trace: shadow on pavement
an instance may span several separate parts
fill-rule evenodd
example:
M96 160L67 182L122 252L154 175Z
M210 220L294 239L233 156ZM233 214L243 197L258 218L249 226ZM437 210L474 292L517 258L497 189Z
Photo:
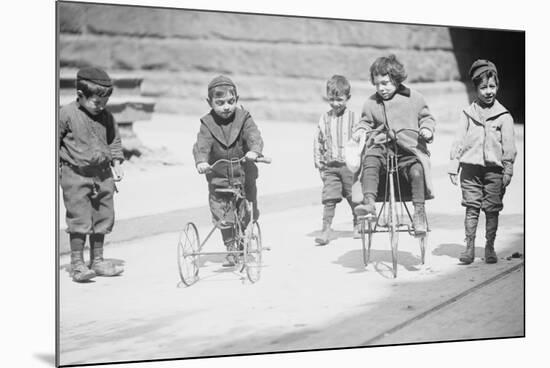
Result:
M352 238L353 236L353 231L350 231L332 230L329 237L330 241L334 241L340 238ZM321 235L323 231L319 229L309 233L305 235L312 238L314 238Z
M467 248L464 244L452 243L444 243L438 245L432 252L431 254L437 256L447 256L458 259L460 254ZM476 254L481 254L483 248L477 247L475 250Z
M253 336L231 341L231 345L224 344L212 345L206 349L195 351L195 356L205 357L210 356L270 352L309 351L321 349L379 346L377 336L385 336L384 332L405 321L416 318L432 308L441 304L507 270L521 266L521 260L507 259L504 250L497 265L489 265L479 261L468 267L456 267L454 272L443 274L436 278L431 277L424 280L402 281L398 277L389 289L390 293L380 300L370 301L360 305L361 309L353 315L337 316L333 319L321 324L303 326L298 330L292 331L287 327L287 331L255 331ZM456 341L478 339L493 339L511 337L522 337L522 335L506 329L506 321L503 321L502 333L487 335L482 324L471 336L462 336L459 329L443 329L427 332L421 341L403 341L390 344L395 345L406 343ZM361 249L347 252L338 258L335 262L356 272L366 272L362 260ZM371 250L371 267L384 276L389 273L391 265L391 255L389 251ZM432 252L436 256L453 256L465 248L459 244L445 243L440 245ZM507 235L507 250L512 251L523 245L523 232ZM399 252L399 264L412 269L421 261L407 252ZM494 320L508 316L496 310ZM479 323L473 316L471 324ZM522 267L518 272L524 272ZM513 318L523 318L518 315ZM478 296L483 297L482 291ZM502 305L503 310L508 306Z
M391 269L392 258L390 250L379 250L371 249L370 254L369 264L367 268L373 264L376 271L381 274L384 274ZM347 252L341 256L336 261L332 262L347 268L352 268L354 273L357 272L365 272L366 269L363 262L362 249ZM418 271L417 266L421 265L420 258L409 252L402 251L398 251L398 264L404 267L409 271ZM381 269L381 265L386 266L387 263L388 267L384 270Z

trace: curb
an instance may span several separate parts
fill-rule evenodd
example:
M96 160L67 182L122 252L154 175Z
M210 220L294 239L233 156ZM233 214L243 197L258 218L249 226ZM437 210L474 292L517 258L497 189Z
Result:
M183 228L186 222L193 221L196 225L201 226L208 224L211 220L210 211L208 205L191 208L144 216L120 220L115 223L114 230L106 236L106 244L122 242L145 237L164 233L175 232ZM289 192L260 196L258 200L262 213L271 213L293 208L319 204L321 200L321 191L320 187L314 187L312 188L302 189ZM70 249L67 233L63 230L59 230L58 247L59 255L63 255L69 253Z

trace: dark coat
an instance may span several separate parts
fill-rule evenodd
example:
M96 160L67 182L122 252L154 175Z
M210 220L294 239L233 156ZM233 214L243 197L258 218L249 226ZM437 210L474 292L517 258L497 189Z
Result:
M105 164L109 164L114 160L124 161L122 146L117 124L111 113L105 110L95 116L90 115L84 108L80 107L78 101L74 101L60 108L58 124L59 140L59 154L60 160L68 163L74 166L83 168Z
M212 164L219 159L225 159L242 158L249 150L261 154L263 149L263 140L257 126L248 111L238 107L230 121L220 119L213 111L201 118L201 124L196 143L192 146L195 163L205 162ZM247 162L244 166L238 165L230 165L226 163L218 164L205 176L211 187L226 187L233 183L232 179L241 180L246 176L247 180L256 179L257 175L257 168L255 164ZM222 124L229 132L226 138Z

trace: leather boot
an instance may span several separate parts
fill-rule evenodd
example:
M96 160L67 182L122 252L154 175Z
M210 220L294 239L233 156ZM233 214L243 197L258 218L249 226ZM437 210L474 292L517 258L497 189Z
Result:
M466 250L460 254L459 259L463 264L470 264L474 261L475 257L475 237L467 237L466 240Z
M234 254L227 254L225 258L225 262L222 265L222 267L234 267L236 264L236 255ZM224 243L227 250L228 251L236 251L235 240L225 241Z
M477 228L480 209L473 207L466 207L464 224L465 230L466 242L467 244L466 251L460 254L459 259L463 264L469 264L473 262L475 257L475 241Z
M493 212L491 213L486 213L486 234L485 257L485 262L489 264L497 263L498 259L497 255L494 249L494 242L496 237L496 233L498 226L498 218L499 212Z
M103 255L103 247L99 247L95 246L91 251L91 258L92 260L90 268L99 276L111 277L120 275L124 271L122 267L117 266L113 263L109 261L104 260Z
M426 219L425 208L424 203L414 203L413 228L414 226L415 235L420 236L418 235L423 235L427 232L426 225Z
M326 245L330 242L330 238L331 230L330 224L325 223L323 226L322 232L319 236L315 238L315 242L320 245Z
M96 273L88 268L84 262L83 253L82 249L79 251L71 251L71 276L74 282L84 282L89 280L95 277Z
M371 217L376 218L376 212L375 197L371 194L366 194L365 197L364 203L362 204L357 205L354 210L355 215L360 216L367 216Z

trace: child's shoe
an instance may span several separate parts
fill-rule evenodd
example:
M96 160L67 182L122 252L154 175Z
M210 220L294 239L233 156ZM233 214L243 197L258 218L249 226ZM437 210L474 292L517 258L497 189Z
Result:
M327 245L330 241L330 236L331 230L330 226L326 225L325 227L324 225L322 232L319 236L315 238L315 242L319 244L320 245Z
M486 212L486 234L485 257L485 262L488 264L492 264L497 263L498 259L497 255L494 249L494 243L498 226L498 219L499 215L498 212Z
M376 209L375 200L373 196L371 195L367 195L366 194L364 203L362 204L357 205L354 210L355 215L360 216L371 216L376 217Z
M463 264L470 264L474 261L475 257L475 237L467 237L466 239L467 245L466 250L462 253L460 254L459 259Z
M236 264L236 256L233 254L227 254L225 258L225 262L222 265L222 267L234 267ZM236 249L234 240L231 241L226 243L225 244L227 251L235 251Z
M414 204L413 227L414 227L415 235L424 235L426 232L426 220L425 207L423 203L416 203Z
M97 276L111 277L120 275L124 270L122 267L117 266L113 263L109 261L105 261L103 258L103 247L98 247L100 248L95 248L91 250L92 260L90 268L94 271Z
M487 242L487 243L485 247L485 262L488 264L493 264L497 263L498 259L497 255L494 249L494 244Z
M234 267L236 264L235 260L235 256L231 254L229 254L226 256L226 260L222 265L222 267Z
M95 277L96 273L88 268L85 264L83 258L83 251L71 251L71 270L70 274L74 282L85 282Z

